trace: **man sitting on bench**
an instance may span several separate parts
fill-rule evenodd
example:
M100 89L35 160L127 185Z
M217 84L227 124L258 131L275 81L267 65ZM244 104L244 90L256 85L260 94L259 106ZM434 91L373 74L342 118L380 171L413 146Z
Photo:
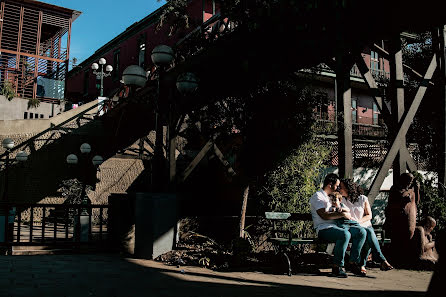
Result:
M313 222L318 236L321 239L328 242L335 243L332 274L335 276L345 278L347 277L344 267L344 257L351 237L352 243L350 254L350 262L352 265L352 271L356 274L361 275L360 270L360 252L366 239L366 231L361 226L340 227L336 224L335 219L343 218L351 221L351 216L349 212L345 212L329 211L331 204L329 195L338 190L340 182L338 175L334 174L328 174L324 180L323 187L312 196L310 200L310 205Z

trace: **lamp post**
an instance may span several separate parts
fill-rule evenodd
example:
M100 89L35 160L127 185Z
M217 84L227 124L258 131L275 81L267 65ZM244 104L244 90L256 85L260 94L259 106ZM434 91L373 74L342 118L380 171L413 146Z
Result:
M0 242L7 242L12 239L13 233L13 229L15 213L15 207L8 207L6 204L5 208L0 208ZM7 202L8 198L8 176L9 166L11 161L9 156L12 148L14 147L14 142L11 138L7 138L2 141L2 146L6 151L6 157L4 162L5 166L4 174L5 176L3 194L2 198L2 202ZM19 162L25 162L28 158L27 153L23 151L19 151L16 156L16 160ZM7 253L11 254L11 246L8 246Z
M87 181L86 177L88 173L87 166L88 156L91 151L91 146L87 143L83 143L80 147L81 155L83 155L81 162L80 179L81 184L82 182L81 199L81 205L88 205L90 201L86 193L86 185ZM90 219L89 214L86 207L84 207L77 217L75 233L80 242L88 242L90 231ZM76 166L79 162L79 158L75 154L71 154L66 157L66 162L70 165ZM93 165L96 169L103 163L103 159L101 156L97 155L90 159Z
M163 146L163 114L165 111L164 107L167 103L167 96L165 88L163 88L165 69L170 65L174 58L174 52L169 46L163 45L158 45L152 50L151 57L152 61L158 69L158 98L156 112L155 126L156 136L154 154L154 163L153 169L155 180L154 179L155 190L158 191L162 190L164 185Z
M89 204L89 199L86 193L86 187L87 179L86 181L87 169L87 158L91 151L91 146L87 143L83 143L80 147L81 154L84 156L81 162L81 172L80 177L81 175L80 182L82 183L81 198L81 203L85 205ZM79 159L76 154L71 154L66 157L66 162L70 165L76 165L79 163ZM97 169L103 162L103 158L99 155L95 155L91 160L92 164ZM85 208L81 211L85 214L86 210Z
M110 76L112 71L113 71L113 67L110 65L105 66L105 72L104 70L104 66L106 63L106 59L104 58L100 58L98 62L98 63L94 63L91 65L92 71L93 69L93 74L100 78L100 96L103 97L103 78L106 77ZM99 71L96 70L100 69L99 70Z
M176 177L176 138L175 121L176 117L175 114L175 109L171 106L169 114L169 127L168 131L169 147L169 179L171 188L175 187L174 186L174 182ZM177 76L176 86L179 92L182 96L187 97L191 95L195 92L198 87L199 80L193 73L187 72L181 74Z
M4 201L8 200L8 175L10 159L10 154L11 150L14 146L14 142L11 138L7 138L2 141L2 146L6 151L6 158L4 162L5 166L5 169L4 173L5 177L4 184L4 188L2 200ZM29 158L28 157L27 153L23 151L19 151L16 156L16 160L19 162L23 162L27 160Z

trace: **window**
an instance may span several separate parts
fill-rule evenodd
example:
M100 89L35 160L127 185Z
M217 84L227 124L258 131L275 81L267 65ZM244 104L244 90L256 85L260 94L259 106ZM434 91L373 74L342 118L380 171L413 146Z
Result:
M42 114L40 114L40 118L44 118L44 115Z
M89 83L89 70L86 70L84 73L83 91L83 93L84 96L88 95Z
M370 69L378 71L380 69L380 65L378 53L373 51L371 51Z
M377 103L373 103L373 125L378 125L378 117L379 113L378 108L376 104Z
M24 119L27 119L28 117L28 112L24 112Z
M120 51L118 50L114 52L113 57L113 69L112 76L113 80L118 80L120 76L120 57Z
M352 108L352 123L357 123L357 100L356 98L352 98L352 104L351 102Z
M28 114L30 115L30 119L33 119L34 118L34 114L32 113Z
M141 34L138 39L138 46L137 50L138 54L138 65L144 69L145 69L145 64L144 66L145 58L146 39L146 35L145 34Z

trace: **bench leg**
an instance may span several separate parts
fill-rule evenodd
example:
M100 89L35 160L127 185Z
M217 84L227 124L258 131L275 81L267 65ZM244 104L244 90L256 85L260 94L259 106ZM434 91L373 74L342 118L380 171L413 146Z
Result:
M284 250L283 254L285 257L287 261L288 265L288 276L291 276L292 275L291 264L288 256Z

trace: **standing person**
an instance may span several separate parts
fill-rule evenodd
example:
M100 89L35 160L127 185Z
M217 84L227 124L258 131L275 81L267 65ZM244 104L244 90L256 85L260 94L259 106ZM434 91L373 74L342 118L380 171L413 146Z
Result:
M310 198L310 207L313 221L318 237L328 242L335 243L332 273L335 276L345 278L347 277L344 267L344 257L351 237L352 243L350 261L353 262L353 267L357 267L352 271L356 274L359 274L360 256L360 252L366 237L366 233L364 229L358 226L354 226L347 228L337 226L335 220L342 218L350 220L352 215L348 212L329 211L331 204L329 196L338 189L340 182L339 177L335 174L328 174L324 180L323 187Z
M417 217L417 205L420 201L419 186L415 180L413 175L409 173L403 173L399 179L399 183L391 187L387 206L385 211L386 219L385 225L386 233L391 240L390 248L392 255L392 260L401 264L405 263L410 256L411 251L407 248L410 246L415 230Z
M351 179L343 179L340 184L340 192L343 197L342 202L346 207L350 209L352 220L358 222L361 226L365 228L367 234L366 241L361 254L361 266L360 268L361 274L365 276L367 272L365 267L368 256L372 251L373 260L381 262L381 270L389 270L394 269L386 259L382 252L371 222L372 216L371 207L367 197L362 194L362 189Z

